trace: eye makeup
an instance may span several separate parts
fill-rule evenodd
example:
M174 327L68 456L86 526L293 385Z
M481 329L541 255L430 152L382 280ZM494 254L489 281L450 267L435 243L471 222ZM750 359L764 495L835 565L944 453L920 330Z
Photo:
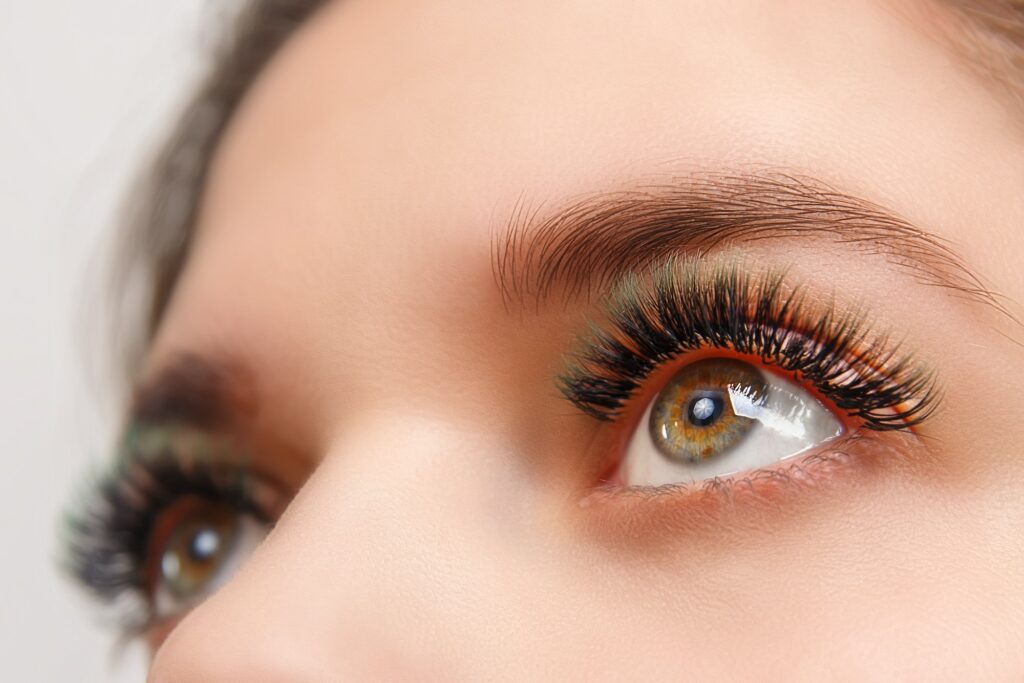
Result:
M833 305L813 304L803 288L786 284L785 272L746 270L738 260L688 258L671 258L650 270L647 278L628 274L613 290L603 310L606 323L593 323L558 380L563 395L583 412L603 422L616 422L655 369L693 352L715 349L752 357L812 387L839 410L866 429L876 431L908 430L926 420L938 404L939 394L934 373L884 335L874 334L859 310L840 314Z
M106 607L111 609L125 633L142 633L160 621L177 616L173 610L159 609L157 597L181 577L168 575L168 544L180 544L181 517L176 511L186 504L190 515L184 519L195 527L194 550L199 551L188 567L196 577L200 561L220 560L226 548L212 546L230 537L221 532L234 527L233 515L268 527L278 515L285 499L277 483L253 473L252 468L215 439L201 434L185 434L186 428L145 426L129 429L111 468L87 485L75 508L65 515L65 569ZM216 513L207 520L200 519L204 510ZM179 603L188 602L188 596L177 596ZM213 565L202 569L212 575ZM177 568L184 566L178 558Z
M563 395L584 414L606 425L594 441L600 472L580 503L586 507L601 502L599 518L611 524L620 514L625 519L677 517L686 510L721 513L740 500L781 503L779 496L832 482L849 481L890 466L900 469L924 456L918 427L932 415L941 401L936 374L890 336L873 328L864 306L844 307L822 296L818 288L799 283L784 269L770 269L729 253L713 256L670 257L651 268L623 277L613 287L570 354L557 381ZM657 439L659 429L678 439L691 431L706 436L720 427L721 416L706 426L692 419L690 402L708 394L731 402L735 412L737 395L753 405L739 406L743 415L759 413L758 426L734 443L718 443L701 462L674 463ZM747 382L721 377L685 391L672 380L701 363L743 363L778 387L760 399ZM664 403L671 398L669 413L687 416L688 430L663 419ZM676 491L698 495L683 507L660 495ZM778 431L778 417L787 417L787 430ZM793 442L793 428L803 436ZM656 498L662 505L647 505Z

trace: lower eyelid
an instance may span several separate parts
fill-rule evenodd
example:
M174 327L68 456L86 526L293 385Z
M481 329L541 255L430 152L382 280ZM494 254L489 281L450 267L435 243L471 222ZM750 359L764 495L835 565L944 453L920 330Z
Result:
M852 487L865 484L886 473L915 468L924 461L925 443L910 432L878 432L859 427L813 451L760 469L712 479L694 484L676 484L652 487L608 484L589 491L579 500L581 523L600 535L625 533L631 537L670 531L674 536L704 532L719 534L728 526L757 524L765 526L759 513L771 513L771 524L782 523L786 515L827 498L842 496Z

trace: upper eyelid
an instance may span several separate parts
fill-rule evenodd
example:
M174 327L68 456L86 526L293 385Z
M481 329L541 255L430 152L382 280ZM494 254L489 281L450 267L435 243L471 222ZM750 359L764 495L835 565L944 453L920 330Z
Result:
M703 348L729 349L760 358L787 371L800 372L840 409L879 430L906 429L925 420L942 400L936 373L887 337L869 328L859 307L842 313L833 307L805 309L801 287L788 287L780 271L753 275L731 259L671 258L652 270L647 285L631 274L622 280L606 301L607 325L591 324L591 333L581 339L557 382L566 398L584 412L601 421L615 421L656 368L681 355Z
M917 227L881 206L841 192L811 178L776 172L742 174L713 174L582 198L552 213L528 209L523 200L516 207L508 224L492 241L492 271L506 305L540 304L560 286L569 298L604 288L627 273L634 272L674 254L710 250L720 246L754 240L806 238L827 239L868 254L879 255L924 283L950 290L1012 318L999 299L944 240Z

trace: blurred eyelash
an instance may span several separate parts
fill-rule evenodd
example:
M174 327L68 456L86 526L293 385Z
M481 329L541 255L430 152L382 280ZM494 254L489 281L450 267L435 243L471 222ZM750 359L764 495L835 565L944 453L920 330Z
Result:
M934 374L909 356L899 356L899 345L891 345L886 338L872 336L857 312L838 315L832 307L810 307L802 289L785 288L784 273L774 272L755 276L742 271L738 262L706 264L695 258L673 258L652 270L647 280L629 275L614 289L607 307L608 329L592 323L591 331L559 380L560 391L579 409L600 421L614 421L639 387L656 368L682 354L704 348L721 348L757 357L810 383L840 410L862 421L865 428L879 431L907 429L927 419L940 401Z
M123 628L130 631L144 629L152 619L147 572L147 560L151 532L160 515L183 496L195 496L226 503L265 522L269 521L265 509L256 502L250 479L244 468L237 465L217 464L208 459L183 458L168 447L146 454L131 452L118 459L110 470L88 483L75 510L65 515L63 568L101 603L111 608Z

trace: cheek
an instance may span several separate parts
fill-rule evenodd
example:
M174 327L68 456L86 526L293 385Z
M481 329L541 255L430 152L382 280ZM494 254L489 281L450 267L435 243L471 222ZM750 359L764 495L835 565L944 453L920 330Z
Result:
M740 493L728 498L709 497L703 506L688 508L668 495L619 504L614 512L603 510L600 502L580 514L581 525L593 543L589 565L601 567L620 601L644 616L657 633L672 632L680 643L696 646L695 657L724 655L723 650L741 651L752 661L772 661L783 633L785 641L814 643L808 658L845 669L844 662L862 667L869 652L885 661L931 661L944 658L936 644L946 644L955 650L959 637L985 652L993 623L1017 628L1022 614L1005 605L1020 605L1019 582L991 571L991 566L1020 567L1021 542L994 530L1006 526L991 515L973 510L979 501L971 497L950 497L901 468L882 464L843 482L842 486L825 486L783 506L759 496L755 506L743 501ZM996 641L1008 644L1008 632L998 632ZM992 604L993 610L981 617L978 607ZM992 592L1008 602L997 602L985 596ZM905 627L919 622L925 631ZM980 622L987 624L973 629L965 625Z

